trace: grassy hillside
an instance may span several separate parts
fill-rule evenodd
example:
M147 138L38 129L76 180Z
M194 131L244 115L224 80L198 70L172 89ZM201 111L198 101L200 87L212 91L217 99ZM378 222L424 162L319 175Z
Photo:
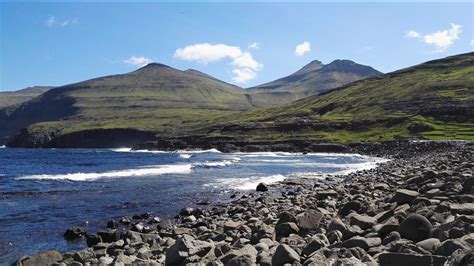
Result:
M23 103L32 99L49 90L54 87L46 86L37 86L33 87L29 87L21 90L16 91L12 91L0 92L0 108L2 108L19 104Z
M197 71L180 71L164 65L154 63L130 73L99 78L60 87L51 90L32 100L17 107L0 110L0 133L4 141L23 128L27 127L32 131L47 135L50 131L56 134L64 134L88 129L107 128L130 128L158 132L158 133L176 131L194 121L232 112L245 110L251 107L244 89L223 82Z
M335 60L329 64L325 65L318 61L313 61L308 64L296 72L286 77L248 89L252 96L253 103L260 106L279 105L321 93L344 85L355 81L383 74L369 66L361 65L349 60Z
M342 142L375 141L416 138L431 139L451 139L474 140L474 52L429 62L381 76L360 81L339 88L320 95L307 98L275 108L247 112L242 114L225 117L225 122L218 119L211 122L214 126L209 126L209 134L216 136L226 136L249 140L281 140L308 139L325 142Z

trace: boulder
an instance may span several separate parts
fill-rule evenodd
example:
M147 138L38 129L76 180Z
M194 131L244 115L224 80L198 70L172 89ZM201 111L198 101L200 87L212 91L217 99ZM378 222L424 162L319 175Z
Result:
M358 247L363 249L367 251L369 248L369 244L366 238L358 236L355 236L351 238L346 240L342 243L342 246L346 248Z
M295 216L290 213L285 211L285 212L280 213L278 216L279 220L278 220L277 224L290 222L295 223L297 223L298 222Z
M339 213L341 216L345 216L347 215L352 211L358 212L363 206L361 202L356 200L352 201L350 201L344 204L340 210L339 209Z
M46 265L50 265L63 259L61 254L57 251L54 250L41 253L35 256L26 256L19 259L15 264L15 265L20 266L27 266Z
M328 232L337 230L343 233L347 230L347 228L345 224L339 219L337 218L335 218L329 223L328 228Z
M444 241L443 241L436 250L435 254L438 255L446 256L450 256L452 254L457 250L461 249L466 250L471 250L474 248L464 241L460 239L449 239Z
M436 251L440 244L441 243L439 239L435 238L430 238L416 243L416 245L432 253L433 253Z
M390 202L395 202L399 205L412 202L415 199L419 196L419 193L416 191L404 189L399 189L395 192L397 193L391 198Z
M360 228L364 230L370 228L374 225L376 224L376 219L372 217L364 215L356 214L352 214L350 217L350 225L356 225L360 227Z
M86 231L83 228L79 227L74 227L67 229L63 236L66 240L70 241L84 237L86 235Z
M296 216L296 218L298 222L299 229L303 231L312 231L318 229L319 227L320 222L324 215L322 213L318 211L311 210L300 214Z
M304 256L308 256L314 252L324 247L329 246L329 241L325 235L321 234L317 234L313 236L310 241L303 250L302 255Z
M429 220L422 216L418 214L411 214L400 224L399 228L399 232L402 237L410 240L418 242L426 239L430 237L430 232L433 227Z
M182 235L182 237L176 241L176 243L166 250L166 260L165 265L179 265L188 257L196 255L196 256L203 257L209 253L213 246L211 243L195 239L191 236L187 235Z
M277 248L273 256L272 257L272 265L277 266L281 266L286 264L290 264L299 263L300 261L300 257L296 251L294 250L289 246L285 244L280 244Z
M276 225L275 230L275 235L277 240L279 240L283 237L287 237L291 234L297 234L299 233L299 229L297 225L295 223L291 222L287 222L285 223L281 223Z
M423 255L417 254L399 253L390 252L386 253L381 253L378 258L381 266L387 266L392 265L394 266L405 265L430 266L435 265L443 265L446 260L446 257L441 256Z
M455 213L459 214L474 215L474 203L468 203L456 204L454 203L449 205L450 210Z
M259 192L264 192L268 191L268 187L263 183L259 183L256 188L256 191Z

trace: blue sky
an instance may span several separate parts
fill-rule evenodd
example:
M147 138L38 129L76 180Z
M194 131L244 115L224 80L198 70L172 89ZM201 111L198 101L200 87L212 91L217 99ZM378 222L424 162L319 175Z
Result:
M197 69L223 80L244 87L248 87L270 81L289 74L315 59L328 63L336 59L348 59L371 66L383 72L388 72L432 59L473 51L474 3L251 3L149 3L0 3L1 38L0 43L0 91L15 90L34 85L62 85L101 76L132 71L150 61L160 62L182 70L190 68Z

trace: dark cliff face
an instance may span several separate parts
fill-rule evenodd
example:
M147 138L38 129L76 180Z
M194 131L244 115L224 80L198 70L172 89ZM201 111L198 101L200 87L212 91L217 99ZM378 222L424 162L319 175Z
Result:
M60 135L54 132L50 132L49 134L36 134L25 129L24 129L19 133L8 144L9 147L38 148L36 147L49 148L108 148L131 147L144 142L155 140L155 134L151 132L148 132L131 129L105 129L89 130Z

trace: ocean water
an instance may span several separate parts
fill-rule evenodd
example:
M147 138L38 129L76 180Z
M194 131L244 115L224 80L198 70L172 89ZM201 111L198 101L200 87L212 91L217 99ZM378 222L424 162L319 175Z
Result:
M85 247L84 241L68 242L61 237L65 230L73 226L81 226L91 233L104 228L108 219L117 219L125 215L131 215L149 212L164 219L171 218L177 214L180 209L205 200L214 201L222 198L222 191L234 189L241 190L254 190L258 182L273 183L289 178L305 177L320 178L328 174L341 174L362 169L372 168L384 159L374 158L352 154L325 154L255 153L221 153L215 150L201 151L160 152L156 151L132 151L127 148L117 149L14 149L0 147L0 265L11 263L22 255L31 254L52 249L63 251L76 250Z

